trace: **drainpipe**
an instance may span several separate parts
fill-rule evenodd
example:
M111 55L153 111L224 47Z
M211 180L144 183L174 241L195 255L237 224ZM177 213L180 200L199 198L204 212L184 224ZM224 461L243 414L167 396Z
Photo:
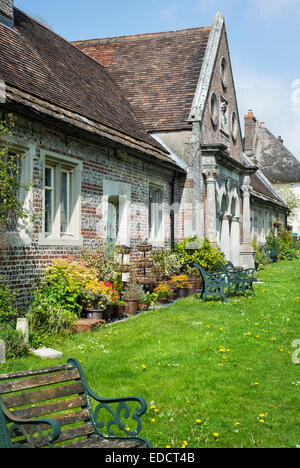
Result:
M172 180L170 184L171 186L171 208L170 213L171 233L171 249L174 250L175 242L175 214L174 210L175 196L175 181L177 177L177 172L175 172L174 171Z

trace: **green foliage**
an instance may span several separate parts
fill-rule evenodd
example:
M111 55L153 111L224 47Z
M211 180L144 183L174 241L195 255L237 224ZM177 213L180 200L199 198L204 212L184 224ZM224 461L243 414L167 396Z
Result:
M252 241L252 245L254 249L255 253L254 259L256 264L261 265L266 265L272 262L269 255L264 248L264 247L260 242L259 244L255 238Z
M9 325L2 323L0 325L0 339L4 341L6 346L6 359L20 357L28 355L29 351L29 346L25 342L22 333L18 331Z
M78 319L78 314L74 312L74 308L69 308L67 303L60 302L56 300L56 294L53 294L52 288L46 285L33 291L33 300L27 312L26 316L29 322L30 332L45 334L43 333L52 334L56 334L73 326Z
M279 226L277 233L272 229L266 240L266 247L269 249L273 249L277 251L279 259L283 260L288 259L294 259L298 258L297 248L293 242L293 239L290 231L286 230Z
M169 249L158 249L160 250L155 250L151 252L151 257L154 262L153 269L154 275L155 273L156 278L169 278L175 274L180 272L182 265L181 261L180 256L177 252L173 252Z
M198 263L202 266L205 271L212 271L219 270L219 263L225 263L225 258L223 253L213 247L208 239L201 240L196 237L189 238L175 245L175 250L178 254L184 270L188 272L188 269L193 267L194 263Z
M14 327L16 323L17 312L15 306L15 296L14 292L5 285L0 283L0 324L6 323ZM1 282L1 276L0 279Z
M97 272L97 276L99 281L106 281L113 282L118 281L118 277L120 272L121 262L121 257L116 246L109 244L106 242L100 242L97 247L91 250L89 249L84 249L82 252L82 257L86 262L87 266L91 267Z
M285 199L289 209L291 211L290 215L291 217L295 216L296 212L300 207L300 199L299 195L296 194L291 187L283 184L279 184L274 186Z
M23 202L19 200L18 193L21 189L29 190L30 186L20 183L18 171L19 171L19 166L17 161L21 159L21 155L12 153L7 143L12 134L12 130L15 124L14 119L11 114L6 122L0 121L0 223L5 225L8 227L13 220L17 217L24 219L29 218L29 212L23 207Z
M42 288L43 292L48 294L49 299L61 305L63 309L67 309L79 315L82 310L82 306L80 302L80 298L85 285L92 281L95 281L97 276L96 270L87 266L86 262L69 261L71 259L55 259L45 272L45 278L47 285Z

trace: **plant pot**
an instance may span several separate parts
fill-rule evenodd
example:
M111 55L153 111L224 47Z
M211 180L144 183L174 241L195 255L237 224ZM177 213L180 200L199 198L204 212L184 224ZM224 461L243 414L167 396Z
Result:
M125 310L128 315L135 315L137 311L138 305L138 300L134 299L135 300L126 300L125 302L127 303L126 306Z
M105 312L101 309L88 309L86 310L87 318L90 319L103 319L104 313Z
M182 298L187 297L189 293L189 289L187 288L178 288L177 291L177 296L178 298Z
M189 291L189 295L192 295L196 293L197 289L197 282L196 280L192 280L190 281L189 282L189 286L190 284Z
M126 305L117 305L115 311L116 309L116 316L119 317L123 317L124 313L125 315L126 309Z
M169 297L158 297L157 300L162 303L167 303L169 301Z
M132 247L127 246L123 245L125 246L117 246L117 249L120 254L122 254L127 255L131 253L132 249Z

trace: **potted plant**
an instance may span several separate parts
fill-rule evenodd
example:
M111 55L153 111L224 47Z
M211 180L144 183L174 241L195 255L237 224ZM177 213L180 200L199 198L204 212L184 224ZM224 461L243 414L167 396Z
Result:
M189 279L187 275L186 274L182 274L180 275L176 275L172 277L172 282L175 286L177 289L177 294L179 298L186 297L188 294L189 290L191 287L189 283Z
M110 298L108 292L108 288L105 287L103 283L97 280L93 280L85 284L83 291L81 299L86 313L88 318L98 319L102 319L105 311L107 307L110 302Z
M126 311L126 307L127 303L125 301L121 300L118 300L115 306L116 315L118 318L123 317Z
M161 282L154 290L154 292L157 297L158 301L163 302L168 302L173 295L173 291L171 288L170 284L167 282Z
M130 315L134 315L136 313L138 306L139 302L143 300L145 294L142 285L141 285L134 283L130 283L125 289L123 293L123 299L126 303L126 313Z

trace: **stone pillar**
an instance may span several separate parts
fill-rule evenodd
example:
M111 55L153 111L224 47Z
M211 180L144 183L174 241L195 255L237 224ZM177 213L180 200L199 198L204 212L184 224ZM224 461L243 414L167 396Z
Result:
M221 243L221 249L225 256L226 260L228 260L229 261L231 257L230 252L230 223L231 215L225 214L223 217L222 223L221 234L220 245Z
M16 329L19 331L23 334L25 343L28 343L29 341L29 330L28 319L24 318L18 318L17 321Z
M230 239L231 247L230 258L232 263L236 266L240 266L240 221L239 217L233 217L231 223L231 232Z
M6 360L6 346L4 341L2 340L0 340L0 363L4 363Z
M250 202L250 183L248 180L247 183L243 185L242 189L243 195L243 238L241 246L241 266L250 268L254 267L254 250L251 244L251 225Z
M215 195L216 189L216 181L215 177L216 173L216 170L212 170L210 171L206 171L207 194L206 203L206 236L212 244L216 244L216 193Z

